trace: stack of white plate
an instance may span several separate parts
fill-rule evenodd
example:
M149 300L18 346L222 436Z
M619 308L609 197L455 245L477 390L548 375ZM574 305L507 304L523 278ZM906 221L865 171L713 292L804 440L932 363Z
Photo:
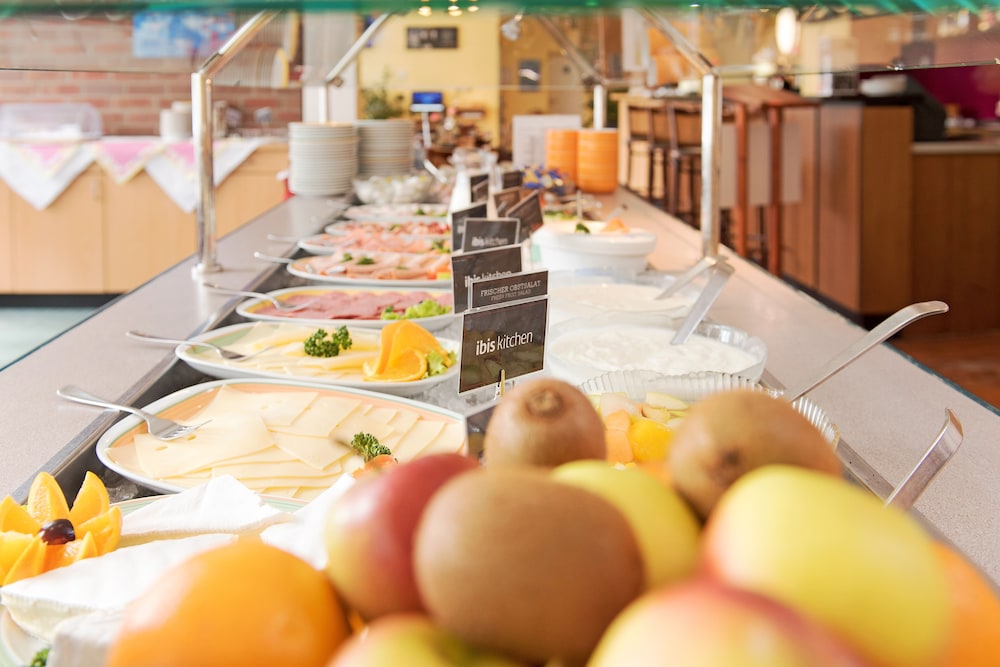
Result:
M350 191L353 186L352 180L357 171L358 136L352 123L316 123L294 122L289 124L289 175L288 188L294 194L311 196L341 195Z
M359 136L359 156L358 161L359 177L364 178L372 176L390 176L410 172L413 167L414 127L411 121L400 119L387 119L385 120L361 120L356 122Z

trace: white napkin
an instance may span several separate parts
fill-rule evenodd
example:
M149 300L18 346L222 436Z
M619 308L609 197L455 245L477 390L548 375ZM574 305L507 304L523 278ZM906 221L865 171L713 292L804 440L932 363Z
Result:
M292 515L268 504L257 494L227 474L176 494L165 495L123 517L121 546L202 533L224 533L237 534L257 532L265 528L291 519Z
M317 569L324 569L327 562L327 554L324 536L326 519L332 505L355 483L355 479L348 473L339 477L337 481L308 504L294 513L290 521L268 527L261 534L262 541L287 551L303 559Z
M9 584L0 589L0 604L6 607L13 621L29 634L48 642L52 641L56 625L67 618L96 611L111 611L123 608L156 581L168 569L200 552L234 542L238 537L224 534L206 534L180 539L159 541L115 550L98 557L83 559L65 567L59 568Z

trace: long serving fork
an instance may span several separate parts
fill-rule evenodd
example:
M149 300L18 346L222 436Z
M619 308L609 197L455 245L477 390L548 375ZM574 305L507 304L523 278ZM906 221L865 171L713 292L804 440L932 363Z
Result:
M248 360L261 354L273 348L273 344L248 354L243 354L231 351L209 342L193 341L181 339L174 339L161 337L138 331L131 330L126 332L126 336L145 341L155 343L178 345L186 345L194 347L206 347L211 349L224 359L238 362Z
M230 295L254 297L268 301L274 305L276 309L285 312L294 312L308 307L314 303L316 299L311 300L296 304L290 304L268 294L259 292L239 290L225 287L210 283L202 283L203 286L211 291Z
M167 419L155 416L141 409L131 406L114 403L91 394L76 386L68 385L57 390L57 395L67 400L83 404L127 412L135 415L146 421L149 433L160 440L170 440L183 437L209 422L186 425Z

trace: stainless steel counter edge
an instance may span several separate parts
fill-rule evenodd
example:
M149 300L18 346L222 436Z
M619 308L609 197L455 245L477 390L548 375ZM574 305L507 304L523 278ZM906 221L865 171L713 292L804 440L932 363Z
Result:
M959 452L918 501L916 509L942 534L972 559L996 582L1000 580L1000 495L995 492L1000 471L1000 414L918 365L887 344L873 350L809 395L837 424L846 443L890 484L896 485L919 460L944 421L946 407L952 409L964 425L965 439ZM169 335L186 336L213 326L229 300L199 288L191 273L194 260L188 260L114 302L93 317L0 374L0 414L4 428L0 440L4 461L0 474L4 493L22 493L38 469L53 469L85 435L104 428L112 418L97 419L96 410L62 401L53 393L61 385L75 383L112 398L139 395L142 383L161 374L171 358L171 350L153 347L123 337L128 328L140 328ZM785 385L795 384L862 334L862 328L752 264L734 257L735 273L710 314L715 320L748 330L768 343L768 372ZM315 232L330 212L331 202L296 197L219 241L219 260L226 270L211 279L232 286L253 285L275 268L251 257L255 249L275 255L290 251L291 245L266 241L266 234L300 236ZM657 269L683 271L700 256L700 233L669 217L628 192L601 197L605 211L625 203L624 222L656 232L659 241L650 260Z

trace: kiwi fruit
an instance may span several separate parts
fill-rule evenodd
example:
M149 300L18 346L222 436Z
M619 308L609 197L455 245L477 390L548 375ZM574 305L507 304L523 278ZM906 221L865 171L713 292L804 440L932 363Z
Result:
M834 448L813 425L788 402L763 392L748 390L733 390L711 395L694 404L688 411L676 432L668 456L667 464L673 485L703 520L707 518L721 496L736 479L753 469L768 464L784 464L801 466L836 475L843 472Z
M483 440L483 462L488 466L529 465L544 467L554 467L570 461L582 459L604 459L606 455L605 431L603 421L588 397L575 386L556 378L537 378L515 386L504 395L497 404L487 425Z
M644 566L636 539L621 511L594 493L554 480L543 470L525 467L473 470L448 481L431 499L417 528L414 547L414 566L419 592L434 623L466 641L537 665L558 659L573 664L585 661L614 617L643 590Z

